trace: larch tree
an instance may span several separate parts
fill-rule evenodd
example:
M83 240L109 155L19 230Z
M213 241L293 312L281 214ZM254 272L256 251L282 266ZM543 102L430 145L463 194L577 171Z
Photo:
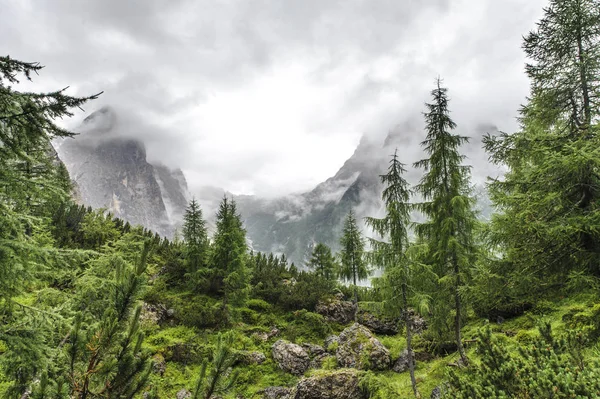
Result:
M387 173L379 177L384 185L382 196L385 205L386 213L383 218L366 218L366 224L383 239L370 239L372 251L367 255L371 262L384 268L384 274L380 281L379 287L383 294L384 310L396 317L403 317L406 330L406 337L408 357L408 364L412 387L416 398L420 397L415 376L415 366L412 345L412 331L411 318L409 312L409 302L412 295L412 283L411 262L407 254L409 244L408 231L410 223L410 211L412 206L409 202L411 193L408 183L402 175L406 172L405 165L400 162L396 151L390 162Z
M468 142L468 138L452 133L456 126L451 118L448 103L447 89L442 86L439 78L432 93L433 102L426 104L427 110L424 114L427 134L422 146L429 157L415 163L415 167L423 169L425 173L416 187L417 192L422 196L423 202L418 205L418 209L427 217L427 221L416 226L416 233L427 243L428 249L427 259L437 280L431 293L436 329L445 328L449 303L454 313L454 338L463 363L467 364L467 358L462 344L461 333L461 325L463 317L461 295L468 271L475 258L474 231L477 219L473 210L474 200L470 195L470 167L462 164L465 157L458 152L461 144Z
M31 80L43 67L37 63L24 62L0 55L0 315L0 340L6 343L7 348L0 361L4 369L9 371L6 376L12 383L7 390L7 395L21 397L44 367L43 357L45 337L40 331L40 324L35 315L14 303L13 298L21 292L26 281L33 281L36 267L45 255L46 248L37 242L33 232L45 224L40 216L49 217L43 210L56 198L64 200L69 194L64 184L63 175L56 165L51 163L46 155L51 147L50 141L55 138L72 136L73 134L55 123L56 119L72 116L73 109L82 107L86 102L98 96L76 97L67 95L65 89L52 92L26 92L18 90L19 80Z
M499 210L492 220L490 241L502 258L496 267L506 278L504 286L517 287L509 295L515 298L531 297L540 292L530 288L565 284L571 272L582 272L600 275L600 231L597 227L600 220L600 143L598 139L600 114L600 6L599 0L551 0L536 28L524 38L523 48L529 60L526 71L531 83L531 91L528 101L521 111L521 128L517 133L486 137L484 143L492 161L507 166L507 174L490 182L490 196Z
M361 233L357 225L357 222L353 211L350 211L345 219L342 234L340 241L341 246L340 257L340 266L339 275L341 279L352 282L354 289L354 302L358 303L358 282L367 278L370 274L369 268L364 258L364 241Z

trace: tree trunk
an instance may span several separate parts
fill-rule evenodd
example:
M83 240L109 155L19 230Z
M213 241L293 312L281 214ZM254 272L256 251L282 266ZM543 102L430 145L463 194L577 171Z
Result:
M405 320L406 334L408 357L408 364L411 382L414 394L416 398L421 398L420 393L419 393L415 376L415 365L413 353L412 348L412 321L409 314L408 310L407 289L406 284L403 284L402 287L403 307L403 311Z
M459 273L458 262L454 259L455 287L454 291L455 301L455 308L456 312L455 319L455 337L458 349L462 362L464 366L468 365L468 359L465 353L464 348L462 344L461 331L461 304L459 291L460 283L460 277Z

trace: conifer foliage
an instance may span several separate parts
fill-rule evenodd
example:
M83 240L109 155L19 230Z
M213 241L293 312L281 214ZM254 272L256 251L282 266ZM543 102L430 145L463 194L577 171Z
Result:
M433 103L426 104L427 110L425 116L427 137L421 144L429 157L415 163L415 167L424 169L425 173L416 188L425 201L417 206L429 220L416 226L417 235L427 243L428 251L426 262L430 264L435 277L429 292L431 296L434 329L443 334L450 310L454 311L454 337L463 362L467 361L461 339L461 325L464 314L461 293L467 280L468 271L474 260L475 250L473 237L476 219L473 209L474 200L469 195L470 167L463 165L464 156L459 153L460 144L468 142L468 138L451 132L457 127L449 115L447 89L441 86L441 80L437 79L436 88L432 91Z
M383 277L377 285L383 292L384 308L395 317L403 316L406 329L406 337L408 356L408 364L413 390L416 397L420 397L414 372L415 367L412 346L412 332L411 319L409 315L409 300L413 293L411 283L411 262L407 254L409 244L408 233L411 206L409 202L411 194L408 183L402 175L407 171L395 152L391 159L387 174L380 176L382 182L385 186L382 196L386 209L386 214L384 218L366 218L366 224L372 228L374 232L383 237L386 241L374 239L370 240L372 250L369 255L371 262L384 268L385 272Z
M188 263L188 271L195 274L199 269L204 268L208 253L208 239L206 227L201 208L198 202L192 198L184 214L184 223L182 232L186 247L186 256Z
M333 255L330 247L322 243L318 243L314 248L310 259L307 265L315 274L327 280L335 280L337 269L336 261Z
M353 211L350 211L345 219L343 229L342 236L340 240L341 247L340 256L341 263L340 272L340 276L343 280L350 281L354 287L354 301L358 303L358 296L357 285L360 280L368 278L370 272L364 258L364 240L360 231Z

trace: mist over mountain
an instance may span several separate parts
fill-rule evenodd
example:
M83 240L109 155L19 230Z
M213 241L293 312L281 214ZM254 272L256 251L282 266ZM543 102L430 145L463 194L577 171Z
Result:
M338 251L343 218L352 209L356 214L366 237L372 235L361 222L365 216L382 216L380 175L385 172L391 155L395 152L406 167L406 178L413 185L419 181L422 172L411 165L422 157L420 143L424 137L421 123L410 120L395 127L386 134L364 135L353 153L335 174L309 191L268 198L252 195L233 195L224 187L204 186L190 194L182 169L172 169L159 163L160 157L156 155L149 162L143 137L131 123L122 121L120 114L111 107L103 107L86 117L79 128L80 134L73 139L66 139L56 144L57 151L77 186L78 200L95 208L105 208L116 216L135 224L140 224L170 238L181 225L187 203L193 196L200 202L210 231L214 230L214 217L219 204L224 195L232 196L238 204L238 209L245 223L249 241L253 250L268 253L285 254L290 261L301 267L305 264L315 244L322 242ZM473 166L475 189L484 217L491 212L483 184L487 176L496 172L488 163L480 139L483 133L498 131L492 125L478 125L471 129L472 139L465 149L468 156L467 163ZM310 161L309 154L298 162Z
M120 130L118 114L110 107L104 107L85 118L79 130L79 135L55 143L55 147L76 186L79 200L90 207L106 209L115 216L126 220L135 225L139 224L166 236L172 236L175 230L180 223L189 197L186 180L181 170L177 169L173 170L161 164L148 162L144 143L137 139L131 138L124 132Z

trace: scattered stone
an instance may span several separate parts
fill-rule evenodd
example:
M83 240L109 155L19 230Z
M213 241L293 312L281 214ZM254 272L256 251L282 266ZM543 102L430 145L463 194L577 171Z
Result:
M341 300L338 297L331 300L318 303L315 309L316 313L320 314L325 317L328 321L335 322L342 324L346 324L352 322L354 319L356 311L356 307L353 302Z
M430 399L441 399L442 397L442 388L439 386L438 386L434 388L431 394Z
M290 396L292 389L283 387L267 387L263 392L263 398L266 399L291 399Z
M243 352L240 354L241 358L241 361L246 364L256 364L260 365L266 361L266 357L262 352L254 351L252 352Z
M399 357L394 364L392 368L393 371L398 373L402 373L408 370L409 368L409 354L408 350L404 349L401 353ZM413 362L414 360L414 351L413 353Z
M365 310L362 309L357 312L357 322L365 326L375 333L379 334L388 335L396 335L399 331L399 327L400 319L395 317L395 319L377 316Z
M187 399L191 398L192 395L191 392L184 388L184 389L179 390L176 394L176 399Z
M338 364L343 367L365 370L388 370L391 365L391 360L389 350L383 346L379 340L365 327L355 322L353 325L347 328L340 334L338 347L336 353Z
M306 351L301 346L281 340L279 340L272 346L272 354L273 358L279 366L282 369L295 375L302 375L309 368L310 362L310 358Z
M295 393L292 399L365 399L368 397L359 386L359 372L355 370L344 370L328 374L315 376L301 380L297 385L295 389Z
M161 354L157 354L152 357L153 363L153 369L154 373L158 374L162 377L163 376L165 371L166 371L166 363L164 358Z

